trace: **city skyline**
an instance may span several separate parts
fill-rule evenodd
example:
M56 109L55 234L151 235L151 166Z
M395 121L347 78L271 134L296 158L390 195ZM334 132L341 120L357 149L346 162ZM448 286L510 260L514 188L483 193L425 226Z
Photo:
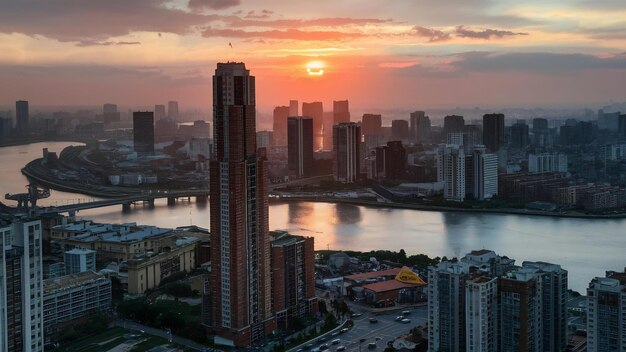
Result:
M626 76L624 21L626 6L615 1L525 2L475 0L461 6L452 1L403 1L389 7L377 1L354 1L306 3L274 0L267 2L199 0L185 1L152 0L133 4L122 2L115 4L49 2L44 5L30 2L0 5L0 49L0 74L10 83L0 88L0 94L10 101L25 99L39 105L96 105L110 100L122 105L149 105L174 99L188 107L209 108L211 67L218 61L245 61L259 76L259 109L268 110L291 99L306 101L349 99L352 105L368 109L374 101L387 108L478 106L582 106L586 104L602 104L624 98L619 89Z

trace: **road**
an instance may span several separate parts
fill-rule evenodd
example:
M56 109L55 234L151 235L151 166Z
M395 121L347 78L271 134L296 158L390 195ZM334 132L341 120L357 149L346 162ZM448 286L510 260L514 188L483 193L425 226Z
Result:
M420 325L424 326L427 320L427 306L421 306L414 308L403 308L411 313L405 317L410 319L411 323L406 324L395 321L395 318L400 315L402 310L379 313L376 315L370 313L364 309L360 311L353 308L353 311L363 314L358 317L352 318L354 325L348 332L339 334L324 341L316 340L313 344L313 348L317 348L322 344L326 344L330 345L329 351L336 351L337 347L342 346L346 347L346 351L350 351L354 352L371 350L382 351L386 346L388 341L392 341L398 336L408 334L413 327ZM379 321L376 323L370 323L369 318L374 317ZM339 343L334 345L330 344L333 339L340 339ZM376 343L376 348L368 349L369 343ZM361 338L365 340L360 344Z
M143 331L147 334L161 337L169 341L170 335L164 330L154 328L130 321L126 320L119 320L114 322L114 325L120 327L131 330ZM171 342L178 344L197 351L218 352L223 352L220 350L216 349L205 346L198 343L194 341L177 336L172 334L171 338Z

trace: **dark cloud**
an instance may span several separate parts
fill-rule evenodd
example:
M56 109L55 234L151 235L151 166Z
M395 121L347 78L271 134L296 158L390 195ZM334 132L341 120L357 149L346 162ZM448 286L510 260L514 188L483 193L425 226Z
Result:
M609 40L621 40L626 39L626 23L622 25L606 28L582 29L580 32L594 39Z
M424 37L429 39L429 42L435 42L446 41L451 39L451 34L436 29L423 27L419 26L415 26L413 29L416 35L420 37Z
M88 40L84 41L80 41L75 45L81 47L96 46L112 46L116 45L120 46L131 45L140 45L141 43L142 42L134 41L133 42L127 41L121 41L117 42L109 41L93 41Z
M240 0L190 0L188 3L188 7L193 10L197 11L206 9L219 10L228 8L240 5Z
M258 31L248 31L237 29L221 29L208 27L201 34L206 37L249 38L272 39L311 41L326 41L324 40L338 41L366 37L366 34L353 32L329 31L304 31L297 29L276 30Z
M509 36L528 35L528 33L516 32L509 31L507 30L487 29L480 31L472 30L467 28L463 26L457 26L455 32L456 36L464 38L485 39L497 39Z
M457 55L459 60L455 61L452 65L459 70L466 71L479 71L483 72L508 71L519 71L553 73L573 72L582 70L605 69L626 69L626 56L622 55L617 55L606 57L602 57L586 54L567 54L534 52L530 53L500 53L478 52L470 52Z
M75 0L23 0L19 1L0 1L0 33L20 33L33 36L37 35L68 42L105 41L109 38L124 35L138 31L161 32L184 34L190 32L194 27L216 19L216 15L204 15L166 7L167 0L143 0L139 1L117 0L97 1Z
M271 13L265 13L266 10L262 10L264 11L259 14L258 14L254 11L249 11L244 17L244 18L249 19L265 19L269 18Z

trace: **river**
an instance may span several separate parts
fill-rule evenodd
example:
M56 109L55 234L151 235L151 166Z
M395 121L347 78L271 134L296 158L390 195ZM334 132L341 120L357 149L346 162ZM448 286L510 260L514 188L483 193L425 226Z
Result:
M584 293L589 281L595 276L603 276L606 270L623 270L626 265L626 219L579 219L518 215L420 211L326 203L304 202L289 202L270 204L270 229L284 229L296 234L314 236L317 249L349 249L365 251L375 249L404 250L409 254L423 253L432 256L459 256L473 249L487 248L517 260L518 265L525 260L540 260L559 264L569 271L569 284L572 289ZM209 228L209 213L207 205L179 201L176 207L168 207L165 200L157 201L154 209L136 207L124 214L119 206L83 211L77 215L103 222L134 222L165 227L174 227L192 224ZM0 148L0 194L22 192L27 182L20 172L21 167L41 154L41 150L45 145L52 151L60 152L63 147L77 143L51 142ZM52 191L51 197L40 203L45 204L60 204L93 197L62 192Z

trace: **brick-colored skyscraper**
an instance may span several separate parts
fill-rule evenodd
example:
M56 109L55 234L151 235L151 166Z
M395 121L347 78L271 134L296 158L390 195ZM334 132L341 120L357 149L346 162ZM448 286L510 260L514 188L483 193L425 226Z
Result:
M272 331L275 327L271 306L270 257L268 227L268 210L266 164L264 151L257 152L256 144L255 91L255 81L243 63L218 63L213 80L213 97L215 153L210 165L210 209L211 241L210 308L208 324L215 335L216 343L246 347L251 345Z

